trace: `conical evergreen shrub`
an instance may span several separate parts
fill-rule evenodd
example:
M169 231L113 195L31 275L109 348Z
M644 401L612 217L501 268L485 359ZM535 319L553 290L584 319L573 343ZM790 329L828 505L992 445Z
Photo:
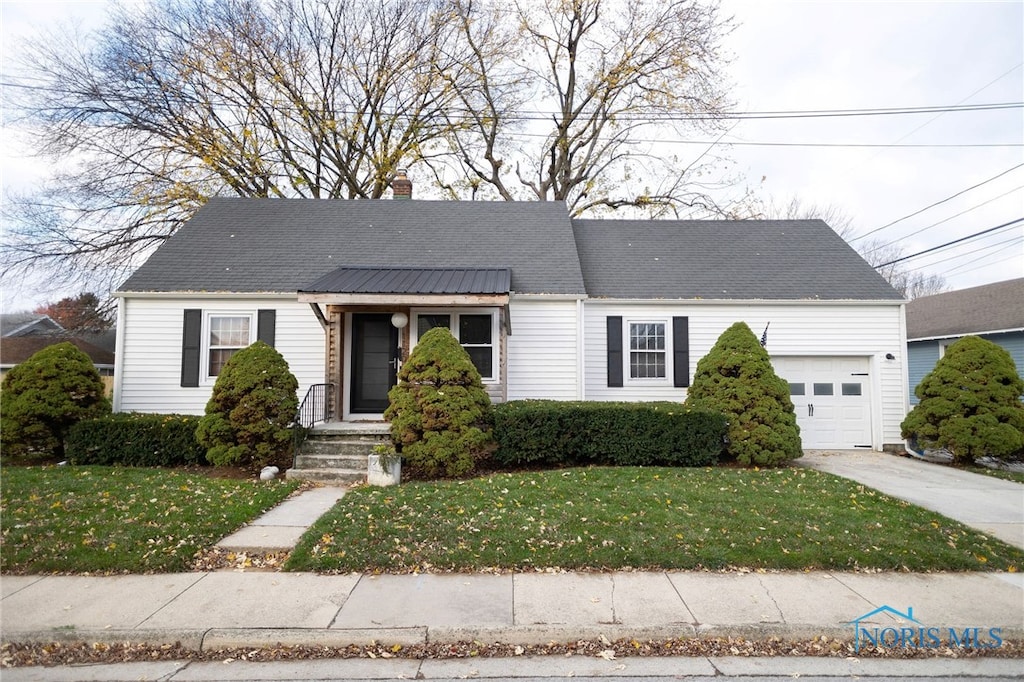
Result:
M1024 456L1024 406L1021 402L1024 384L1009 353L997 344L975 336L967 336L950 345L943 356L914 390L919 402L901 424L902 437L915 440L923 448L945 448L951 452L956 464L966 465L985 455L1000 457Z
M207 449L206 458L215 465L236 465L257 468L270 464L288 464L292 446L292 425L298 409L297 391L298 382L290 370L287 362L279 352L261 340L233 354L219 374L205 412L196 431L196 439Z
M389 405L383 417L391 422L391 435L396 451L403 457L403 470L412 476L424 478L459 477L471 474L478 463L490 455L496 447L493 438L490 399L483 386L479 373L466 352L447 329L439 327L430 330L422 336L401 369L398 384L389 391Z
M746 466L780 466L802 455L801 442L793 404L789 396L788 384L775 373L767 353L749 327L744 322L738 322L722 333L707 355L698 362L694 379L684 403L688 406L722 413L729 420L727 454Z
M63 460L66 436L71 427L80 420L99 417L110 413L110 406L101 377L89 357L70 342L63 342L42 349L23 362L12 368L4 377L0 391L0 440L5 458L42 459L51 458Z

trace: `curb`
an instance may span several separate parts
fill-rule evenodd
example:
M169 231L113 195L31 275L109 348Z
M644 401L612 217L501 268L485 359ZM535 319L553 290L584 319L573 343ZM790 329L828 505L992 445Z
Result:
M207 629L81 630L77 629L30 631L4 633L3 642L27 644L66 643L110 643L126 642L155 646L179 644L187 650L207 652L229 649L308 646L333 648L399 644L404 647L431 644L450 644L473 641L489 644L536 645L607 639L611 641L625 640L712 639L742 638L750 642L775 638L785 641L809 640L821 636L845 642L853 641L851 628L772 624L739 626L681 624L670 626L584 626L564 624L509 627L471 627L423 626L403 628L319 629L293 628L215 628ZM1003 627L1003 640L1024 640L1024 627Z

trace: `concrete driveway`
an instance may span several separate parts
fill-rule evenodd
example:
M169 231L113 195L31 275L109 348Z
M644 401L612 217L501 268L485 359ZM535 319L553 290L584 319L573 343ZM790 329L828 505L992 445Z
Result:
M935 511L1017 547L1024 548L1024 485L921 460L870 451L809 450L795 463L853 480L892 496Z

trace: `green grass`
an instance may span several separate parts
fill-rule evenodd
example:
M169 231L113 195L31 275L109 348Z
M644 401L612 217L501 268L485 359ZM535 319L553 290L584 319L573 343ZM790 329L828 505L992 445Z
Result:
M717 569L733 567L776 569L1016 570L1024 565L1024 552L946 518L841 478L802 468L770 470L647 468L624 467L575 469L495 475L466 481L406 484L396 488L360 488L352 490L306 534L284 567L288 570L387 572L500 569L529 570L546 567L569 569Z
M20 467L4 466L0 491L0 513L3 521L0 569L4 573L92 572L107 573L173 572L187 569L193 556L276 504L297 487L295 482L260 483L255 481L222 479L162 469L100 467Z
M1024 484L1024 472L1018 471L1010 471L999 469L994 469L982 466L969 466L966 470L973 472L1001 479Z

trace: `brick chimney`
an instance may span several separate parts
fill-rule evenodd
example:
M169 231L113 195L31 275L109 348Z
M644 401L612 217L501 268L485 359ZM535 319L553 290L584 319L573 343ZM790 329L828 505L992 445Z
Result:
M395 178L391 181L391 187L393 191L393 199L399 200L400 199L406 200L411 199L412 193L412 182L408 179L406 169L397 169Z

